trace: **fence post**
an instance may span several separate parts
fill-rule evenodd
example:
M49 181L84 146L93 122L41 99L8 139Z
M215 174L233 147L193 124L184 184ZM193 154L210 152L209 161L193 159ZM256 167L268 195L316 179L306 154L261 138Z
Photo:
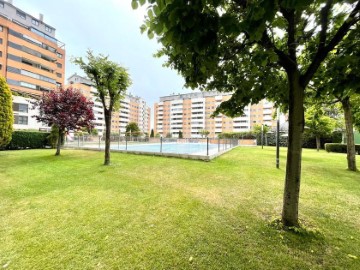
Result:
M99 150L101 147L101 136L99 136Z
M78 147L80 147L80 136L78 134Z
M207 156L209 156L209 139L207 136Z
M160 137L160 153L162 153L162 137Z
M220 138L218 138L218 152L220 152Z
M118 151L120 147L120 132L119 132L118 145Z
M127 136L125 134L126 147L126 152L127 150Z

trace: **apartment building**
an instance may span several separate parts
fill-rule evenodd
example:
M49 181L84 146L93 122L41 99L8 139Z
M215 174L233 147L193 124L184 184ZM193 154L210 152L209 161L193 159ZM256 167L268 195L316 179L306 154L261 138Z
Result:
M125 133L126 129L126 125L131 122L136 122L143 133L149 133L150 127L150 121L151 111L144 100L137 96L129 95L125 95L123 99L120 102L120 109L114 113L113 111L111 133ZM103 111L103 107L101 101L97 99L95 95L97 91L92 82L92 81L85 77L78 75L76 73L68 78L68 86L72 86L73 88L78 89L88 98L95 104L93 108L95 119L94 124L99 133L103 133L105 130L105 119Z
M217 107L224 101L230 99L231 93L207 92L193 92L195 93L173 95L160 97L160 102L154 104L154 133L164 136L178 137L179 131L183 132L183 137L192 138L201 137L201 130L205 130L209 132L209 137L215 137L219 134L225 132L238 132L249 131L257 124L265 124L275 130L276 125L276 121L272 119L274 108L272 103L265 100L261 101L259 104L246 106L244 111L244 115L234 118L226 117L223 114L211 119L211 115Z
M51 128L47 125L41 122L37 122L37 120L32 116L40 114L38 108L34 108L33 104L35 100L31 98L27 98L20 96L13 96L13 104L14 122L13 126L15 130L27 130L31 129L38 130L49 131Z
M40 14L38 18L35 17L14 6L11 1L0 1L0 74L5 77L12 91L24 94L37 97L41 96L43 92L49 91L63 85L64 81L65 59L65 45L55 38L55 28L45 23L43 15Z

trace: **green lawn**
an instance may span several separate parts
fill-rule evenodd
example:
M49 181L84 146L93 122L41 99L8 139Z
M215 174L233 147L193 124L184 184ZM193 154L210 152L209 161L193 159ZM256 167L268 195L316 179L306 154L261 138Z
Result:
M346 171L346 155L304 150L300 208L300 217L309 229L300 233L281 231L270 225L272 220L281 215L285 165L285 149L281 149L281 170L275 169L275 148L238 148L210 162L193 161L171 158L112 153L113 166L103 167L103 153L93 151L63 150L61 157L54 157L55 150L0 151L0 268L15 269L360 269L360 173Z

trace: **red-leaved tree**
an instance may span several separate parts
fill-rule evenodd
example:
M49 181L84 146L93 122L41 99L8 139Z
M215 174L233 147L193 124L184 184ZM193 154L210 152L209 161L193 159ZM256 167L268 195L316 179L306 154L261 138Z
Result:
M83 127L92 128L92 120L94 120L94 116L92 108L94 104L78 91L72 88L68 88L66 89L60 89L52 91L43 95L41 99L35 103L35 106L39 107L39 115L35 116L36 120L40 122L40 121L50 125L50 126L55 125L59 130L59 136L57 146L56 155L60 155L61 139L67 130L77 130Z

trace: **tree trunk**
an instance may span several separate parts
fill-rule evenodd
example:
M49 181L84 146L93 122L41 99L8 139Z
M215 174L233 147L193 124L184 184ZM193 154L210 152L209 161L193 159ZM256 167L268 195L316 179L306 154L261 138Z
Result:
M60 154L61 145L62 133L63 133L61 129L59 128L58 138L57 143L57 148L55 156L59 156Z
M285 184L282 215L282 221L284 226L299 226L298 219L298 210L300 186L301 172L302 142L302 138L304 126L304 109L303 105L304 99L304 89L300 84L299 72L294 71L292 72L288 72L288 79L290 87L289 92L289 130L287 158Z
M356 155L354 138L353 127L353 123L351 111L351 106L349 96L341 101L344 112L345 124L346 128L347 144L347 154L348 170L355 171L357 170L356 163L356 158L355 153Z
M317 151L319 152L321 146L320 137L321 136L316 136L316 143Z
M106 127L105 136L105 156L104 165L110 165L110 144L111 126L111 111L109 110L105 110L105 123Z

